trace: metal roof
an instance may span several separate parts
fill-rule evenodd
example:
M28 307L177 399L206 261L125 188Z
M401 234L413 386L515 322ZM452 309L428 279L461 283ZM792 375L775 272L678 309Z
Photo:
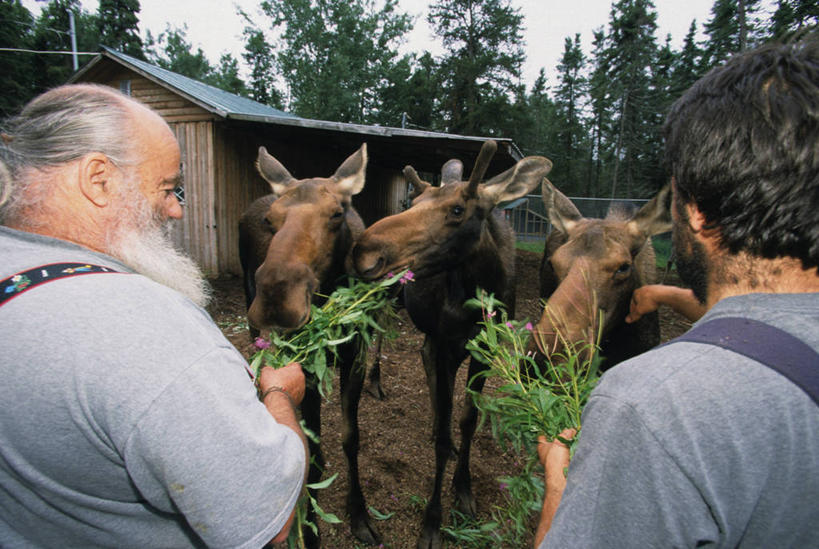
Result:
M101 45L102 52L71 77L68 82L77 81L104 58L110 58L162 86L167 88L184 97L206 110L223 118L232 120L275 124L320 130L335 131L374 136L440 140L444 141L475 142L476 146L490 138L384 126L345 123L304 118L280 110L244 97L239 96L122 53ZM516 162L524 156L512 139L492 137Z
M297 118L293 115L247 98L230 93L215 87L130 56L101 45L102 52L72 77L70 81L77 81L86 72L98 63L104 57L109 57L128 67L160 85L169 88L207 110L224 118L234 117Z

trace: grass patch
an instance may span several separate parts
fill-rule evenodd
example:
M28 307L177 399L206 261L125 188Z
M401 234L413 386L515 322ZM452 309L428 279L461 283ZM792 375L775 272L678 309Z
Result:
M516 241L516 249L542 254L544 249L545 240L530 241L522 241L518 240L520 241Z
M670 233L667 234L657 235L651 239L655 252L656 262L657 268L662 269L666 269L672 252L672 242Z

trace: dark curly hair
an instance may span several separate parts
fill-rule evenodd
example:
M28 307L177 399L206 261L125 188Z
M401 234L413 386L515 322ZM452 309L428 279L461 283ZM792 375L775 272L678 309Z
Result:
M752 256L770 258L788 256L801 259L804 269L819 266L819 40L815 34L810 38L787 44L770 44L736 55L724 65L712 70L696 83L672 106L665 125L667 167L675 179L679 200L695 203L711 227L718 229L723 247L733 254L744 252Z

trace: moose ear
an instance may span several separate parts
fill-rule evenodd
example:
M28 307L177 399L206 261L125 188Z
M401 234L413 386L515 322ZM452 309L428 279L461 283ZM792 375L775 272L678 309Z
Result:
M655 197L643 206L627 224L630 233L636 236L640 234L647 237L667 232L672 229L672 220L670 211L671 201L671 190L670 185L665 185L658 193Z
M478 187L478 191L481 197L489 198L493 203L493 205L514 200L523 196L535 189L539 181L547 175L551 169L552 163L549 159L539 156L531 156L521 159L511 168L489 180L484 184Z
M354 196L363 190L365 183L365 176L368 159L367 152L367 144L364 142L360 148L343 162L332 177L336 182L341 191Z
M549 220L556 229L566 234L582 219L582 216L574 204L551 183L545 176L542 181L542 200L546 210L546 214Z
M450 183L462 181L463 173L463 163L459 160L455 159L451 159L443 165L441 172L441 182L443 186Z
M268 152L264 146L259 147L257 159L255 165L258 172L269 184L274 194L279 195L283 194L288 186L294 179L293 177L283 165L271 155Z
M430 184L420 179L415 169L412 166L406 165L403 171L404 176L407 182L411 184L413 189L409 196L410 200L413 200L422 194L430 185Z

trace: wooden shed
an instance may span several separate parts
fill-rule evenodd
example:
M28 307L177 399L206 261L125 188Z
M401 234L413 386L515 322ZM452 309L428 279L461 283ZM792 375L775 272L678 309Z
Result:
M94 82L114 87L156 110L172 128L181 147L185 188L185 215L175 230L175 242L193 257L208 275L241 274L238 252L238 219L252 200L269 193L269 187L255 171L254 164L259 146L263 145L297 178L332 175L338 166L364 142L368 144L369 159L365 189L354 198L354 204L367 225L402 209L407 189L401 170L408 164L432 177L449 158L459 158L468 167L472 165L485 138L397 128L340 123L302 118L224 91L105 47L102 52L76 73L69 82ZM499 148L488 171L490 175L505 170L523 156L510 139L497 139Z

